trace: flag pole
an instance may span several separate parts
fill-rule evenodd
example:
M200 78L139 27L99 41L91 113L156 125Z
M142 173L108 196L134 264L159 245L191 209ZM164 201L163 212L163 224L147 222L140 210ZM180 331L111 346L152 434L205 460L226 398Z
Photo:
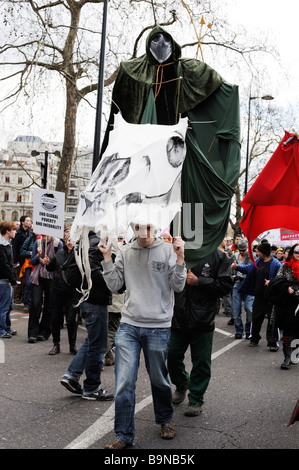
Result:
M178 223L177 232L177 236L179 236L180 238L181 234L181 211L179 211L178 216Z
M103 19L102 28L100 59L99 75L98 82L98 92L97 99L96 118L95 133L93 153L93 162L92 171L93 173L99 161L100 150L101 130L102 108L103 97L104 81L104 70L105 54L106 34L107 18L108 4L108 0L104 0Z

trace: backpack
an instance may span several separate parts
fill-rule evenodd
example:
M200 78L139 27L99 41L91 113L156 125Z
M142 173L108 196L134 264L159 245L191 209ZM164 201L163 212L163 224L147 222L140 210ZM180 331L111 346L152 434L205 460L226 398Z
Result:
M70 287L74 290L78 290L82 288L82 284L86 286L85 274L80 272L80 270L76 261L75 254L75 247L68 255L66 259L60 267L61 275L64 282Z

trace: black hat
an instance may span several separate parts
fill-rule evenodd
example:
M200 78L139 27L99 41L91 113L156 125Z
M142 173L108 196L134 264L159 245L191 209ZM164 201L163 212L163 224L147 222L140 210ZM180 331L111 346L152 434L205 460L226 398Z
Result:
M270 256L271 252L271 245L269 243L265 242L262 242L258 245L257 250L260 252L266 255L266 256Z

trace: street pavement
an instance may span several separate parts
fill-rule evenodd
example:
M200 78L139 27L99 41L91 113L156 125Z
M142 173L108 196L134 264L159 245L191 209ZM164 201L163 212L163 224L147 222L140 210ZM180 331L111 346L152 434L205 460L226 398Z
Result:
M184 412L187 405L187 399L180 405L175 407L176 438L170 441L162 440L159 435L160 428L155 423L149 381L142 357L136 389L136 410L135 417L136 435L134 447L124 450L126 456L138 456L140 451L158 453L160 461L143 463L166 464L162 457L169 451L171 456L182 454L190 457L200 450L299 449L299 421L288 427L292 411L299 396L299 365L292 365L289 370L281 370L280 365L283 359L282 350L270 352L266 346L264 321L261 344L256 348L249 348L247 339L236 340L234 336L234 326L227 325L228 318L221 312L216 318L212 363L212 377L205 398L204 410L199 417L185 417ZM60 379L73 357L69 352L66 327L61 330L61 353L55 356L47 355L52 347L52 339L28 345L27 338L28 315L14 309L12 316L12 327L18 331L17 336L0 341L0 406L1 412L0 449L48 449L103 449L106 443L115 437L113 430L114 402L98 402L88 401L70 393L60 384ZM114 393L114 367L105 367L102 373L102 388ZM81 345L85 338L84 324L79 327L77 346ZM190 352L186 356L186 367L190 370ZM111 464L116 462L104 461Z

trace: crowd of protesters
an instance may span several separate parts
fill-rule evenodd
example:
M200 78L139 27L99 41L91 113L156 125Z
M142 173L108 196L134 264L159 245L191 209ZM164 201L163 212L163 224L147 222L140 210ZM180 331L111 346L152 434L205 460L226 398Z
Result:
M156 423L161 425L161 438L172 439L176 433L173 421L173 405L179 405L189 396L185 416L199 416L211 375L211 356L216 317L222 302L224 314L230 317L228 323L235 328L235 339L247 339L249 347L259 347L262 323L267 319L266 338L269 351L279 351L281 331L284 359L280 369L289 369L291 365L292 341L299 336L299 243L283 247L271 246L266 239L252 246L254 260L249 257L247 240L240 235L224 239L218 248L187 272L184 261L184 241L179 237L173 238L167 229L160 235L153 226L133 225L133 238L126 244L121 233L114 251L109 243L105 244L91 231L89 235L89 260L91 269L92 287L88 298L78 306L78 291L66 283L62 275L61 267L73 249L70 237L70 227L66 225L62 239L33 233L31 217L21 216L20 223L0 221L0 337L8 339L17 334L11 327L11 312L14 304L23 303L23 311L28 314L28 342L32 344L52 338L53 346L48 354L52 356L60 353L60 333L65 318L68 333L69 351L74 357L61 378L61 384L70 392L89 400L105 401L114 399L114 395L101 388L101 372L104 366L115 366L116 380L116 397L115 439L105 447L111 449L120 449L132 445L135 435L134 420L135 384L137 377L140 349L144 351L147 371L151 382ZM88 334L85 341L78 349L76 345L78 322L82 317ZM190 345L192 368L189 373L185 367L184 356ZM85 378L81 387L80 380L84 372ZM176 387L172 394L170 382Z

